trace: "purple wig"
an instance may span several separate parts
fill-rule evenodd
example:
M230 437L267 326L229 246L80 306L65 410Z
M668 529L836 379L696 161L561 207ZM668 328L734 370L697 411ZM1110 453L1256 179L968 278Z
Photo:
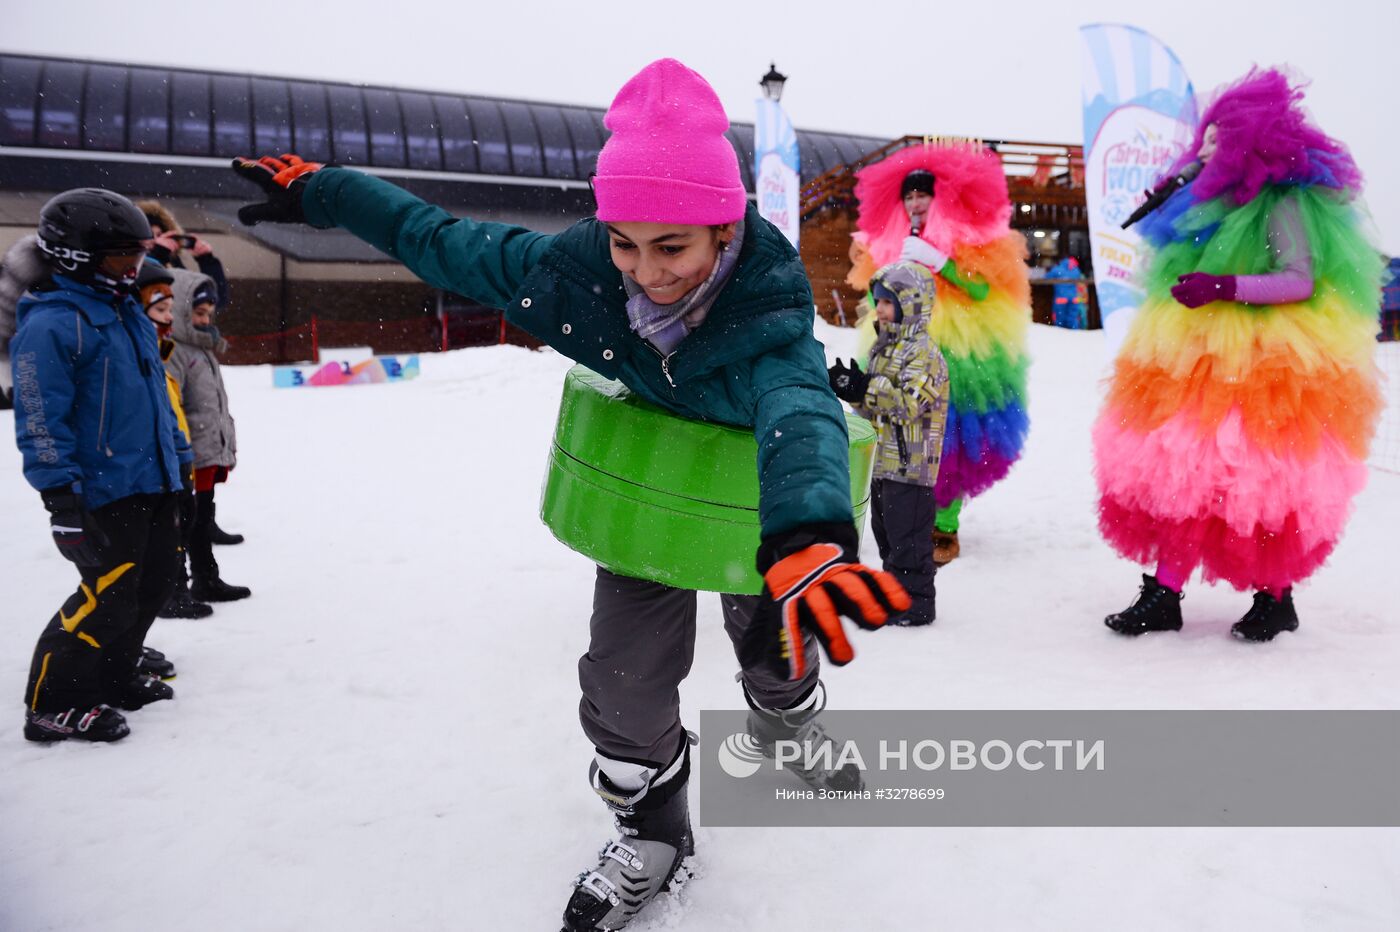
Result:
M1242 78L1218 91L1200 119L1192 145L1168 172L1169 178L1195 159L1207 125L1217 126L1217 149L1194 182L1195 200L1204 201L1228 193L1236 205L1248 204L1267 184L1318 184L1356 194L1361 188L1361 174L1345 145L1313 126L1300 105L1303 95L1302 85L1292 86L1287 76L1278 69L1261 70L1256 67Z

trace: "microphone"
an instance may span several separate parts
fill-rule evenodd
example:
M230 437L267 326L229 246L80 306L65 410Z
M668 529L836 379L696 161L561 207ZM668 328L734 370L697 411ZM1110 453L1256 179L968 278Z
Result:
M1120 226L1125 230L1159 208L1177 191L1196 178L1204 167L1200 161L1193 161L1184 167L1181 172L1161 185L1156 190L1146 192L1147 198Z
M924 219L924 215L914 215L911 219L911 235L915 236L919 236L921 231Z

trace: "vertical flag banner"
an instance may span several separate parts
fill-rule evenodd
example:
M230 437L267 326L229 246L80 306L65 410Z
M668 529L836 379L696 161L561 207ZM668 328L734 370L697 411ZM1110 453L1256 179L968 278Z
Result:
M1136 282L1146 252L1136 231L1119 227L1144 198L1144 192L1191 142L1198 117L1194 91L1184 68L1173 51L1141 28L1117 24L1092 24L1079 28L1083 44L1082 91L1087 204L1095 286L1110 354L1115 353L1145 292Z
M800 229L800 157L797 137L789 119L778 102L758 98L755 128L755 184L758 212L782 231L796 248Z

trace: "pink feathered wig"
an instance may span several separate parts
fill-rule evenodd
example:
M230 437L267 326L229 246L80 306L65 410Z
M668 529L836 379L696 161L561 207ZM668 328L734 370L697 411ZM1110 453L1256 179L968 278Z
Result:
M914 169L924 169L935 175L935 193L922 237L950 256L957 245L982 246L1007 234L1011 211L1007 183L999 156L977 143L942 143L911 145L859 171L855 194L859 202L858 228L866 234L871 254L876 256L899 255L899 244L911 231L900 193L901 182Z
M1170 178L1196 158L1207 126L1214 124L1217 129L1217 149L1197 178L1193 187L1196 201L1205 201L1227 193L1237 206L1250 202L1264 186L1272 184L1316 184L1345 191L1359 192L1362 176L1345 145L1313 126L1301 105L1304 82L1292 83L1282 70L1252 68L1243 78L1218 90L1200 120L1192 146L1167 173Z

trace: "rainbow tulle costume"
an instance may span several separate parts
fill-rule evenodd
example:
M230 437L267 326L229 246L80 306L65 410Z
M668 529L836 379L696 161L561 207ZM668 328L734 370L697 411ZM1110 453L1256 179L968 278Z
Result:
M900 196L900 183L913 169L927 169L937 178L935 193L921 237L954 260L961 275L982 277L991 289L980 303L941 277L937 278L937 295L929 330L948 364L950 395L946 429L935 498L940 509L984 491L1005 476L1022 451L1029 424L1026 406L1026 331L1030 316L1030 293L1024 237L1009 228L1011 206L1000 158L982 146L966 142L910 146L860 171L856 191L861 211L852 249L853 269L847 281L863 292L876 269L898 260L903 241L912 230ZM866 315L866 350L873 339L872 315Z
M1143 236L1157 249L1145 273L1146 296L1116 361L1108 395L1093 432L1102 534L1121 554L1136 561L1171 565L1188 573L1198 565L1207 581L1222 580L1239 589L1283 589L1309 576L1332 552L1367 473L1364 463L1381 405L1374 356L1381 260L1363 233L1364 215L1354 199L1359 178L1350 162L1338 163L1336 143L1332 152L1315 149L1283 160L1270 177L1235 165L1239 178L1232 185L1204 172L1143 223ZM1214 302L1192 310L1173 300L1170 290L1181 274L1268 275L1275 259L1268 240L1270 215L1284 204L1300 222L1312 255L1314 291L1307 301L1272 305ZM1283 81L1279 72L1252 73L1237 89L1262 80ZM1227 111L1219 114L1223 152ZM1287 106L1300 95L1289 89ZM1272 124L1263 130L1280 137Z

